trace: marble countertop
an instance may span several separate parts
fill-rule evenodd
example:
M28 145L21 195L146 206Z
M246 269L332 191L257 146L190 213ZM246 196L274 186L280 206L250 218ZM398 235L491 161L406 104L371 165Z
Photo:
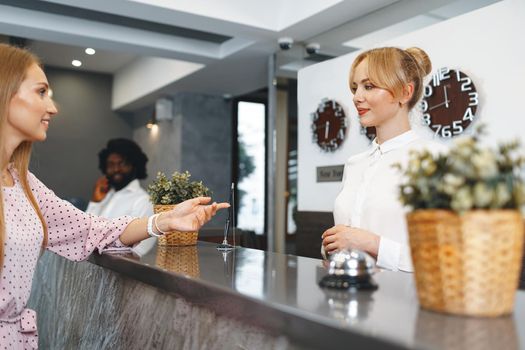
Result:
M161 288L184 298L190 302L210 308L219 314L227 315L292 339L296 343L312 348L342 347L351 345L399 349L403 348L456 349L525 349L525 291L519 290L516 297L515 312L510 316L491 319L450 316L423 310L418 305L412 274L384 271L379 272L373 277L379 287L377 291L344 292L340 293L324 290L318 286L318 281L325 273L321 260L243 248L238 248L226 254L217 251L215 244L200 242L196 246L160 248L152 241L139 255L133 253L93 255L89 261L139 281Z

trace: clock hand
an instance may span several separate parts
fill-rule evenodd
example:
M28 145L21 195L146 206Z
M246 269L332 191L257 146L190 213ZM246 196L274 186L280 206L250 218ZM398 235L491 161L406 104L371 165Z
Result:
M447 109L448 107L448 102L449 102L451 101L447 100L443 102L431 107L428 109L429 111L443 105L446 105Z
M445 84L444 88L445 102L445 107L448 108L448 103L449 101L447 95L447 87Z
M326 121L325 126L325 139L328 139L329 127L329 123L330 125L329 121Z

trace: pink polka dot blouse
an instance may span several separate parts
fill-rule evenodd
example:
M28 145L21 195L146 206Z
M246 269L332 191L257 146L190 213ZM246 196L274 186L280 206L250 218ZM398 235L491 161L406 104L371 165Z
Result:
M30 202L25 196L16 171L11 166L10 171L15 181L14 187L2 187L4 204L5 229L4 246L4 259L0 282L0 349L37 349L38 341L35 310L26 308L32 283L32 279L43 241L43 229L40 221ZM48 231L48 243L46 249L73 261L85 260L96 248L100 252L110 248L125 248L118 238L125 228L133 218L125 217L109 220L84 213L57 196L30 173L29 183L47 225Z

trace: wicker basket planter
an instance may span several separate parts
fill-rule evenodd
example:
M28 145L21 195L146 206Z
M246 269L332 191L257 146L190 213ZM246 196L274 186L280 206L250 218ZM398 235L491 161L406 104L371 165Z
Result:
M523 218L518 210L472 210L461 215L445 210L417 210L407 215L410 245L415 272L416 285L420 304L423 308L446 313L475 316L498 316L512 313L515 295L518 284L523 252L524 232Z
M187 246L196 245L198 236L198 232L188 232L172 231L163 236L159 237L157 241L159 246ZM154 213L160 213L166 211L172 210L176 205L154 205Z

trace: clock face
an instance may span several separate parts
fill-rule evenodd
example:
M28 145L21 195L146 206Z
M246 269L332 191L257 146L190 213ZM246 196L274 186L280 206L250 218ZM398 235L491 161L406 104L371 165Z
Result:
M312 139L323 151L332 152L338 149L345 139L347 128L347 120L343 108L335 100L323 99L315 112L311 114L312 118L312 122L311 126L312 132Z
M474 121L479 99L475 86L471 79L463 72L443 67L438 70L432 77L431 82L425 86L423 99L420 106L423 114L423 123L431 128L437 137L450 138L462 134L467 127Z
M376 131L375 127L363 127L362 125L361 130L361 134L363 134L371 141L373 141L376 137Z

